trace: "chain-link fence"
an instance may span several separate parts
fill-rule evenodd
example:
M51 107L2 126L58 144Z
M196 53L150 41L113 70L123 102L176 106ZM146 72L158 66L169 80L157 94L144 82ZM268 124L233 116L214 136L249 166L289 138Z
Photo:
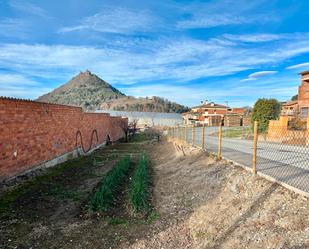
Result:
M246 167L252 168L253 172L256 172L261 175L270 177L273 180L277 181L284 185L286 184L295 189L309 193L309 130L289 130L280 126L276 127L271 127L264 133L258 132L257 122L255 127L218 127L210 127L206 126L202 127L186 126L180 126L169 128L168 135L175 138L180 142L193 145L211 153L215 153L220 158L228 159Z

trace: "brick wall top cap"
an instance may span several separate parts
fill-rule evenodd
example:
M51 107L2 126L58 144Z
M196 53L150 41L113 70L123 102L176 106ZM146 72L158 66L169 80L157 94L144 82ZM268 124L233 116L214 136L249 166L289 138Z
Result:
M298 73L303 76L304 75L305 75L309 74L309 70L308 70Z
M2 96L0 96L0 101L2 100L6 101L23 102L27 102L31 103L40 104L56 106L68 107L82 109L81 107L69 105L59 104L51 103L36 101L28 99L17 98Z

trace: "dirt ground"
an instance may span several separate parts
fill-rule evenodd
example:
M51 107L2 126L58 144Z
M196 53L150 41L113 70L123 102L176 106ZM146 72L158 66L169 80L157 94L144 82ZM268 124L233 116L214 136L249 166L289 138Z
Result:
M186 147L182 151L172 142L143 141L127 144L119 144L99 150L89 157L70 163L48 173L47 176L12 194L6 200L14 200L9 210L2 207L0 230L0 248L178 248L309 248L309 203L307 198L296 194L276 184L269 182L225 161L218 161L195 148ZM137 217L128 212L128 204L124 200L128 190L124 188L115 208L111 213L89 213L87 206L89 196L101 178L115 163L121 155L128 152L136 156L143 150L149 151L153 164L153 210L145 217Z

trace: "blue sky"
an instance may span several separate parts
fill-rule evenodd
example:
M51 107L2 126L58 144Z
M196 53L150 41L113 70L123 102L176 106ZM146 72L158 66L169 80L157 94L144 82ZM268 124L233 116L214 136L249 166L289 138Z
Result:
M81 71L90 70L128 95L139 96L161 96L188 106L195 105L206 99L235 106L253 105L258 97L274 97L280 100L285 100L296 94L300 79L298 73L309 69L309 0L255 0L180 1L160 0L154 1L144 1L58 0L0 0L0 95L33 99L64 83Z

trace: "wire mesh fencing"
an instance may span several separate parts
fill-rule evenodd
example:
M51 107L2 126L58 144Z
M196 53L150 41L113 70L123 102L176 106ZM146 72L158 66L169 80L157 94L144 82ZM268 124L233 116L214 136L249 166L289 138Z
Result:
M268 131L264 133L259 133L258 137L257 158L257 171L272 177L281 182L283 182L298 189L309 192L309 130L290 130L285 127L277 126L275 127L269 127Z
M271 127L264 133L258 131L258 125L256 121L256 127L247 126L233 127L186 126L180 126L171 128L168 132L169 136L175 138L183 143L189 144L215 154L221 159L221 157L231 160L241 165L252 169L253 173L257 173L266 176L270 177L274 180L290 186L295 189L309 193L309 130L289 130L283 127Z

